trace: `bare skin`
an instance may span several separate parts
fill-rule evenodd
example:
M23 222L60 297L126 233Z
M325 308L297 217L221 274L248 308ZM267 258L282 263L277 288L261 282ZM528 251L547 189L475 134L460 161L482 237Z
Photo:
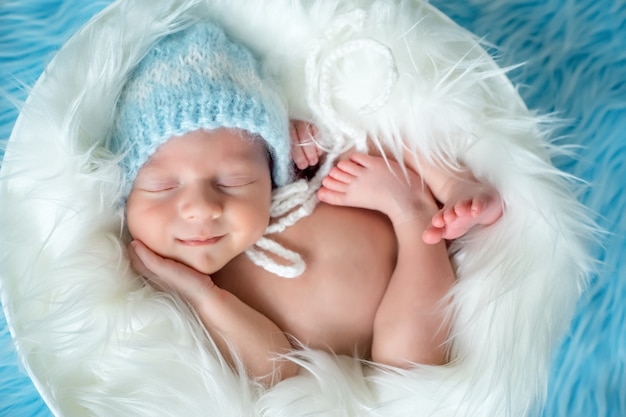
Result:
M297 368L292 362L281 360L278 355L301 345L342 355L350 355L393 366L410 367L415 363L442 364L448 359L445 343L449 329L445 314L446 297L455 279L443 239L461 235L478 224L490 224L502 215L500 198L494 188L480 184L469 175L453 177L434 167L421 168L421 178L408 162L408 182L396 162L390 161L390 168L381 157L355 154L337 164L326 180L318 195L322 201L312 214L273 238L284 246L301 254L308 264L303 276L290 280L278 277L254 265L245 254L238 254L218 270L203 274L185 263L162 257L138 241L132 243L129 250L133 267L159 288L177 292L194 308L227 359L232 362L228 346L232 346L243 361L250 375L269 384L296 374ZM320 153L310 149L297 165L305 168L318 162ZM296 136L312 135L311 130L295 126ZM196 204L209 204L209 200L195 199ZM440 210L435 199L446 202ZM427 186L433 186L433 196Z
M127 217L135 239L128 248L132 267L158 289L178 293L196 312L226 359L233 364L230 345L244 364L249 375L269 385L297 373L297 367L293 362L280 359L279 355L291 351L294 339L310 347L369 359L373 337L373 320L396 262L396 240L388 219L382 214L371 211L320 204L312 215L299 222L276 238L279 242L303 255L307 262L307 272L293 281L278 277L252 264L247 257L230 246L235 236L247 230L255 234L256 227L239 228L245 219L264 228L269 220L269 212L262 218L258 214L266 199L254 190L262 184L269 185L269 171L262 148L241 140L227 132L215 132L208 136L200 131L170 141L159 150L139 174L128 200ZM223 182L235 178L239 181L243 176L255 178L250 186L247 181L222 187ZM240 205L248 194L254 203ZM222 266L215 266L226 260L226 248L232 257ZM224 236L215 242L206 236ZM250 244L261 236L248 236ZM177 248L182 245L185 249L179 253ZM255 209L246 212L247 205Z
M409 367L414 363L441 364L446 362L445 340L449 331L444 316L442 300L455 281L444 242L429 246L421 240L420 233L438 209L430 192L422 187L421 177L411 171L410 182L391 172L381 158L357 155L361 162L358 166L351 161L342 161L325 181L318 195L326 204L320 204L313 213L279 235L276 240L303 255L308 263L303 275L291 281L279 278L255 266L242 254L212 276L216 285L237 295L241 300L266 316L281 329L303 345L339 354L354 355L392 366ZM351 175L339 168L351 170ZM372 191L377 199L370 198Z
M443 239L448 240L456 239L465 235L468 231L477 226L487 226L496 222L503 215L503 203L497 190L488 183L477 181L469 171L452 173L446 170L422 161L419 165L419 171L413 162L413 158L407 155L405 159L405 163L421 174L425 181L432 191L438 201L442 202L442 207L435 214L431 220L431 224L425 229L422 237L425 243L434 244Z
M397 244L390 221L383 215L374 211L336 206L320 203L313 213L275 237L276 241L301 254L307 263L306 272L294 279L285 279L272 274L253 264L245 254L238 256L211 277L217 286L232 293L245 303L266 316L291 338L296 348L301 345L342 355L371 358L371 350L374 333L373 324L376 313L396 264L397 254Z
M318 193L320 200L335 205L365 208L383 213L390 219L399 244L398 260L389 284L376 313L374 324L374 337L372 345L372 359L377 362L400 367L406 367L415 362L434 365L445 363L447 352L445 342L449 330L444 311L446 295L454 283L455 277L449 260L445 243L425 244L416 232L425 228L437 211L437 206L432 196L416 173L410 170L408 179L403 176L398 164L392 161L387 165L383 158L359 153L353 155L347 160L342 160L332 169Z
M404 162L408 168L419 174L442 206L434 215L422 234L423 242L430 244L435 244L442 240L453 240L463 236L470 230L476 226L487 226L493 224L503 215L503 203L497 190L490 184L476 180L470 172L466 171L452 172L427 162L423 159L405 150ZM292 129L294 141L292 154L297 167L302 170L308 167L317 165L322 152L316 144L314 139L317 132L314 126L302 121L295 121L292 125ZM346 179L341 166L345 162L340 161L329 177L336 180ZM371 149L370 154L376 154L375 150ZM355 169L344 165L347 170ZM396 175L403 176L401 171Z
M292 362L278 359L278 355L292 349L286 335L271 320L239 299L236 295L215 285L211 278L212 274L256 242L263 234L269 222L269 211L271 200L271 182L267 153L260 142L232 129L217 129L212 131L197 130L171 139L159 147L138 173L127 201L126 213L129 230L135 240L130 244L129 253L132 267L159 289L178 293L195 310L227 361L234 363L228 345L234 346L249 374L269 384L276 380L294 375L298 367Z
M286 335L275 323L262 313L244 302L233 293L217 286L209 275L203 274L179 262L158 255L138 241L133 241L129 248L131 264L136 271L144 276L149 282L160 290L177 292L196 312L227 362L234 367L234 359L230 350L231 346L235 347L236 353L244 364L248 375L267 385L295 375L298 367L292 362L280 359L277 355L289 352L292 347Z

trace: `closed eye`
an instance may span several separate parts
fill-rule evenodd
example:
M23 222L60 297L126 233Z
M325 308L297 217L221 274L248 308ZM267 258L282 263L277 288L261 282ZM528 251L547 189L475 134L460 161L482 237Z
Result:
M250 185L256 182L255 178L247 177L233 177L219 180L217 184L219 187L226 188L244 187L245 186Z
M149 192L155 193L169 191L174 189L178 187L173 186L169 186L167 187L160 187L152 189L146 190Z
M173 190L177 188L179 184L173 183L146 182L146 183L138 184L137 188L143 191L153 193L163 192Z

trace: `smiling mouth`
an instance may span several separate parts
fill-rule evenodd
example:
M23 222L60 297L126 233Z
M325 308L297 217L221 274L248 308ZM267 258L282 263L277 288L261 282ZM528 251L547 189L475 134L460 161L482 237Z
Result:
M212 245L216 243L221 240L223 236L214 236L216 237L204 238L182 239L177 239L179 243L180 243L186 246L207 246Z

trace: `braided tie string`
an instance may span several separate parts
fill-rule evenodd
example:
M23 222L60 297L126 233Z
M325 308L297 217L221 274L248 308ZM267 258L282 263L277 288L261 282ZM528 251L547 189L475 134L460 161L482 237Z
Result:
M336 109L333 103L333 76L339 63L354 53L371 53L380 55L381 61L386 67L386 78L380 87L380 92L369 102L363 105L357 110L360 115L372 113L384 106L389 100L398 78L398 73L392 52L387 46L373 39L367 38L350 39L357 33L362 32L367 14L362 10L356 10L339 17L324 34L321 39L315 41L305 63L306 93L307 102L321 131L326 140L322 140L317 144L328 153L313 178L307 181L302 179L275 190L273 194L270 215L275 221L270 224L261 239L245 252L252 262L268 271L284 278L295 278L304 272L306 264L301 255L284 247L266 236L282 232L313 212L319 201L316 194L324 179L328 174L341 154L354 147L358 151L367 152L367 135L365 129L354 126L345 120Z

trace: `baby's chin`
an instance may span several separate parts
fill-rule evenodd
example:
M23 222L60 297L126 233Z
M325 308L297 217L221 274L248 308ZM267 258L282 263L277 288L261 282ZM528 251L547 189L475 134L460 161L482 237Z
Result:
M223 267L227 262L217 264L213 263L208 264L206 263L199 263L184 263L189 267L205 275L211 275L223 268Z
M191 260L187 261L183 260L181 262L193 269L205 275L211 275L219 271L231 261L236 257L233 257L229 259L219 259L221 260L209 259Z
M205 275L211 275L221 270L232 262L243 257L247 258L246 250L240 251L221 251L216 251L198 252L194 253L186 252L183 253L179 252L176 260L197 271ZM260 233L259 239L263 236ZM255 243L258 239L254 241Z

